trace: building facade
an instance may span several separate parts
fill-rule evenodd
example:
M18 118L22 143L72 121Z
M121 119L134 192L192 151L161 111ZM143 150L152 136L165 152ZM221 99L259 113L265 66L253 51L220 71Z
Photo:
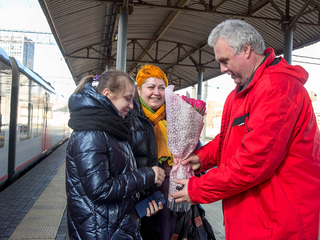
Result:
M33 70L34 63L34 59L35 43L33 42L29 39L24 36L0 36L0 47L10 56L15 58L25 66L32 70Z

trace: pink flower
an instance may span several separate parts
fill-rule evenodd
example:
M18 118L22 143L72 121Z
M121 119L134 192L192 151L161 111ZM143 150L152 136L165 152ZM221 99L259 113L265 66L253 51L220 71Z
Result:
M204 101L197 99L189 98L186 96L183 95L179 97L183 98L182 99L188 103L193 107L203 116L205 115L206 107L206 103Z
M194 106L197 111L203 116L204 116L206 109L206 103L200 100L195 100Z

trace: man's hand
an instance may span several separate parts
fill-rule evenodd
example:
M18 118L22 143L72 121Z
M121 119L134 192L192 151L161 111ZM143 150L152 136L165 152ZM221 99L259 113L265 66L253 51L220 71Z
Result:
M157 166L153 166L152 168L155 173L155 180L154 184L155 183L157 187L160 187L162 183L163 182L165 177L165 173L163 169Z
M155 200L151 201L153 202L149 202L149 208L147 208L147 215L145 216L149 217L156 214L158 211L163 209L163 206L161 202L159 202L159 207L157 204Z
M184 185L184 187L180 191L173 193L171 193L171 195L175 200L176 203L182 202L184 201L193 204L188 194L188 179L175 179L174 181L175 183Z
M190 164L191 165L193 170L196 170L200 168L201 167L200 160L196 154L192 153L191 153L189 157L182 161L181 162L182 165Z

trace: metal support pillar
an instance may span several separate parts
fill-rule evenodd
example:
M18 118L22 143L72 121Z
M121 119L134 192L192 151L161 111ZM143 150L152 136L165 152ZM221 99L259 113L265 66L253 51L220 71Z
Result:
M202 91L203 75L203 69L198 69L198 84L197 95L197 99L200 99L201 100Z
M201 98L202 94L202 90L203 76L204 68L199 67L198 69L197 67L198 77L198 84L197 95L197 99L205 101L206 100ZM206 132L206 127L204 123L204 127L202 131L200 139L203 145L205 144ZM206 92L205 94L204 93L206 99Z
M206 143L206 115L204 118L204 125L201 135L201 141L203 145ZM207 80L204 84L204 92L202 100L203 101L207 103L207 92L208 86L208 82Z
M121 70L125 72L126 70L126 63L127 43L127 39L128 19L128 13L126 12L120 12L119 17L118 39L117 46L117 54L116 69Z
M289 28L288 24L283 27L284 29L284 58L290 65L292 61L293 39L293 28Z
M111 70L112 62L111 60L107 60L103 63L105 64L105 67L104 71L108 71Z

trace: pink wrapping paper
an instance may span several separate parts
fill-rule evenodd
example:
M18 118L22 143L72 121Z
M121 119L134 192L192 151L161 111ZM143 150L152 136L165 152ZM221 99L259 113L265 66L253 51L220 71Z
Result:
M191 205L185 202L181 203L175 203L174 199L169 194L176 192L179 185L174 182L173 179L187 179L194 175L191 165L186 165L184 166L180 164L182 160L186 159L195 149L198 143L201 132L204 125L203 116L193 107L173 92L174 85L169 85L165 91L166 110L167 132L167 145L170 152L174 155L175 163L170 173L168 206L172 211L181 212L189 210Z

